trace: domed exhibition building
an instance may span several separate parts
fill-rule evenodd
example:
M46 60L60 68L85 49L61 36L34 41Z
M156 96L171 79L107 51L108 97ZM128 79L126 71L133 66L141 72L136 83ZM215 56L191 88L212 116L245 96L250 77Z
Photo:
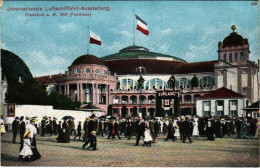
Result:
M164 116L193 114L196 115L229 115L236 116L243 113L242 108L258 100L257 65L249 60L250 53L248 40L237 33L233 31L230 35L216 45L218 45L218 59L210 61L190 63L175 56L167 55L151 51L147 48L140 46L130 46L122 49L117 53L99 58L93 55L83 55L75 59L64 74L51 74L48 76L36 77L40 82L50 87L55 86L60 94L66 95L75 101L80 101L83 109L86 104L91 104L105 112L112 112L113 115L124 116L128 115L131 116L135 115ZM200 101L201 103L196 108L196 101ZM240 108L240 100L243 102ZM215 94L208 95L213 92Z

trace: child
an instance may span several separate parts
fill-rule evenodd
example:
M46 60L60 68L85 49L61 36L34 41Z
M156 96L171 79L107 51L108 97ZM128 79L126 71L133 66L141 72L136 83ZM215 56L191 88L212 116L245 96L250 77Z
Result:
M91 147L92 149L92 151L99 150L96 148L97 146L96 131L92 131L90 135L90 146L86 149L90 150Z
M20 156L22 156L22 159L25 161L29 161L31 156L33 155L33 153L31 149L31 141L29 137L30 137L30 133L28 130L24 135L23 143L23 147L20 153Z
M146 127L145 130L144 137L145 135L144 140L144 146L152 147L151 146L151 142L152 144L153 139L151 135L150 129Z

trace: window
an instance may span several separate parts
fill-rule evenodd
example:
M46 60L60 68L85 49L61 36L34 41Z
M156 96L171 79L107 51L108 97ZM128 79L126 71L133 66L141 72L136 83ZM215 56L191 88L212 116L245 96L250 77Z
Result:
M247 73L247 69L242 69L242 73Z
M105 69L103 73L105 76L107 73L107 71Z
M203 104L203 115L208 116L210 115L211 109L211 101L204 101Z
M100 70L98 69L96 69L96 73L99 74L100 72Z
M223 75L223 70L218 70L218 75Z
M169 104L170 106L170 100L168 99L166 100L164 100L164 105L168 106Z
M224 55L223 58L224 56L224 61L226 61L226 54L224 54Z
M245 87L241 90L243 90L243 92L247 92L247 87Z
M217 102L217 106L223 106L224 105L224 101L222 100L218 101L215 102Z
M232 105L237 105L237 101L235 100L231 100L230 103Z
M241 61L245 60L244 59L244 53L242 51L240 54Z
M87 75L88 74L90 73L90 69L88 67L86 70Z
M236 117L237 115L237 111L238 107L237 104L238 106L238 101L236 100L230 100L229 105L229 115L232 117Z
M229 56L229 62L232 63L232 53L230 53Z
M199 86L202 87L212 87L214 84L214 78L210 77L211 76L206 76L202 78L199 80Z
M236 52L235 55L235 62L239 61L237 60L238 58L238 56Z
M76 73L79 74L80 73L80 69L76 69Z

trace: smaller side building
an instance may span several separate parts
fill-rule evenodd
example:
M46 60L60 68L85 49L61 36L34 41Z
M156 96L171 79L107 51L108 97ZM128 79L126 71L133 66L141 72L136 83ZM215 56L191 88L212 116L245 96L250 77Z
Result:
M197 115L202 116L221 116L228 115L232 117L236 117L240 115L244 115L243 108L247 106L248 104L248 99L244 96L240 94L228 89L224 87L222 87L203 96L197 99L196 105L197 109Z

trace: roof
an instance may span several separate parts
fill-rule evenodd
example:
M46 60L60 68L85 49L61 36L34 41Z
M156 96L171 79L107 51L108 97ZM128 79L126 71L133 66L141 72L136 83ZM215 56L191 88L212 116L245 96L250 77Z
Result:
M92 104L88 104L84 106L83 105L82 110L100 110L101 112L101 109L97 107Z
M91 64L104 65L104 62L99 58L93 55L92 55L86 54L88 55L83 55L79 57L73 61L72 65L87 64Z
M36 78L41 84L45 84L58 83L60 81L61 77L65 76L65 74L56 74L54 75L43 76L37 77Z
M218 62L216 61L208 61L204 62L188 63L184 62L168 61L164 60L144 59L133 59L129 60L122 60L104 61L107 66L112 73L117 73L118 75L135 74L137 73L136 69L141 66L145 68L145 73L148 74L180 74L195 73L210 72L214 72L214 65Z
M254 103L247 107L243 108L243 110L255 110L260 109L259 103L260 105L260 101L258 101Z
M7 50L1 49L1 66L5 76L6 76L8 84L10 84L14 81L18 81L19 79L20 76L22 80L33 79L33 77L30 71L30 70L23 60L17 55Z
M239 46L242 46L244 44L244 40L242 36L235 32L231 33L230 34L230 35L225 38L223 42L223 47Z
M151 59L162 60L175 61L182 62L186 62L185 60L178 58L174 56L163 54L152 52L148 51L150 50L146 48L141 46L130 46L125 48L124 48L117 53L106 56L101 58L104 61L118 60L122 60L141 59Z
M220 88L216 90L204 95L205 96L201 96L200 98L197 99L210 99L225 98L242 98L246 97L242 95L226 88L225 87L221 87L223 88Z

